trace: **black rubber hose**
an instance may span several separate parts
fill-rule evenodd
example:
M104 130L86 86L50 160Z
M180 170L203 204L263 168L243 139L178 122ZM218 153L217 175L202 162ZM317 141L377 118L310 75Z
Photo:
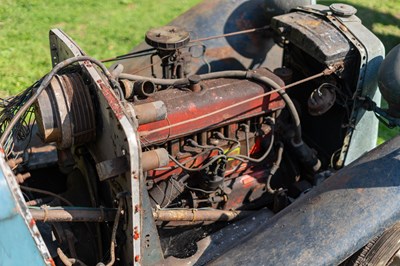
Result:
M190 172L195 172L200 171L205 169L212 164L218 160L222 158L226 158L226 156L224 155L219 155L215 156L208 162L200 167L196 168L189 168L185 166L182 164L172 156L170 155L168 155L170 159L171 160L177 165L184 170Z
M121 73L119 77L121 79L126 79L134 81L150 81L158 85L168 86L181 85L189 85L189 79L187 78L175 79L168 79L154 78L137 75L134 75L125 73ZM205 80L219 78L246 78L248 72L244 71L219 71L221 72L216 72L199 75L200 80Z
M276 160L273 164L272 168L270 169L268 177L266 183L266 189L268 193L273 194L278 190L272 189L271 184L271 180L279 168L282 160L283 149L284 149L283 143L279 142L278 143L279 146Z
M300 119L297 111L293 102L285 91L275 82L269 78L266 77L252 72L250 72L248 76L249 78L262 83L270 86L274 89L275 89L285 102L289 110L296 127L295 130L296 130L295 135L293 139L294 144L298 144L302 143L302 135Z

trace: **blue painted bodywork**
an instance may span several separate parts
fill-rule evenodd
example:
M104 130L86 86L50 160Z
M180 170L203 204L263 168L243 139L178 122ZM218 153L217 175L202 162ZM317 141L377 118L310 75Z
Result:
M41 251L38 247L40 246L47 251L47 248L39 243L41 242L41 237L34 224L29 225L29 221L26 220L23 214L26 210L25 206L21 206L20 201L15 197L22 196L20 191L17 186L12 189L13 184L12 180L9 182L11 178L15 178L11 172L7 173L7 170L3 156L1 157L0 178L0 237L0 265L8 266L9 265L51 265L50 261L45 261L45 258ZM33 233L36 233L36 241L34 238Z

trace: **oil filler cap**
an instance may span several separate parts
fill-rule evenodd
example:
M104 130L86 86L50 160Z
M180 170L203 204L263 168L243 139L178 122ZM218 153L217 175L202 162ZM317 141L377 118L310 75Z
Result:
M147 44L157 49L166 50L174 50L179 49L185 46L189 43L190 39L190 33L185 30L179 27L175 26L163 26L163 27L152 29L146 32L145 40Z
M335 15L344 17L348 17L356 14L357 10L357 9L350 5L339 3L333 3L335 4L331 4L329 8Z

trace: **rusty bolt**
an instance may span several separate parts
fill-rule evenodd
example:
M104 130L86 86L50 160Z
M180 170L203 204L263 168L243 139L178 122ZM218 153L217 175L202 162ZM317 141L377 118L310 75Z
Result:
M56 266L56 265L53 259L52 258L48 258L47 260L50 264L52 266Z
M278 29L279 33L283 34L286 30L286 28L284 27L278 27Z
M7 161L7 163L11 169L13 169L21 163L23 162L23 158L18 158L16 159L11 159Z
M347 32L348 31L347 27L343 26L345 25L341 25L339 26L342 31Z
M32 227L36 224L35 220L32 218L29 223L29 226Z
M134 228L134 235L133 236L134 240L138 240L140 236L138 231L138 227L136 225Z
M138 205L135 205L135 213L139 212L141 210L140 205L136 204Z
M30 177L31 177L31 175L28 171L27 173L21 174L17 174L16 177L18 183L20 184L24 183L24 181Z

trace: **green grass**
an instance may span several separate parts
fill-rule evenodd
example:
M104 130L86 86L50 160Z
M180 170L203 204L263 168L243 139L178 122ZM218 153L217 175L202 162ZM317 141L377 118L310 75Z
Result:
M73 0L55 0L51 1L39 0L0 0L0 97L14 94L24 89L49 71L51 67L51 63L48 42L48 30L57 27L62 29L70 36L90 55L96 58L101 59L110 57L128 52L137 44L143 40L144 33L150 28L166 24L175 17L196 4L202 0L123 0L113 1L87 0L83 1ZM400 42L400 1L396 0L341 0L358 8L358 15L366 26L374 32L384 43L387 51ZM381 126L378 142L381 142L400 132L398 129L388 130ZM325 1L317 1L322 4L329 4L336 1Z
M384 44L387 52L395 46L400 43L400 1L396 0L341 0L340 2L350 4L358 9L357 16L359 16L365 26L374 32ZM322 4L328 4L339 1L328 1L324 0L318 2Z
M38 0L0 0L0 96L14 94L30 85L50 70L51 64L49 48L48 33L51 28L61 28L79 44L84 51L95 58L102 59L125 53L132 49L135 45L142 41L145 33L149 28L166 24L179 14L183 12L199 2L201 0L160 0L156 1L142 0L128 0L110 1L88 0L83 1L73 0L54 0L50 1Z

